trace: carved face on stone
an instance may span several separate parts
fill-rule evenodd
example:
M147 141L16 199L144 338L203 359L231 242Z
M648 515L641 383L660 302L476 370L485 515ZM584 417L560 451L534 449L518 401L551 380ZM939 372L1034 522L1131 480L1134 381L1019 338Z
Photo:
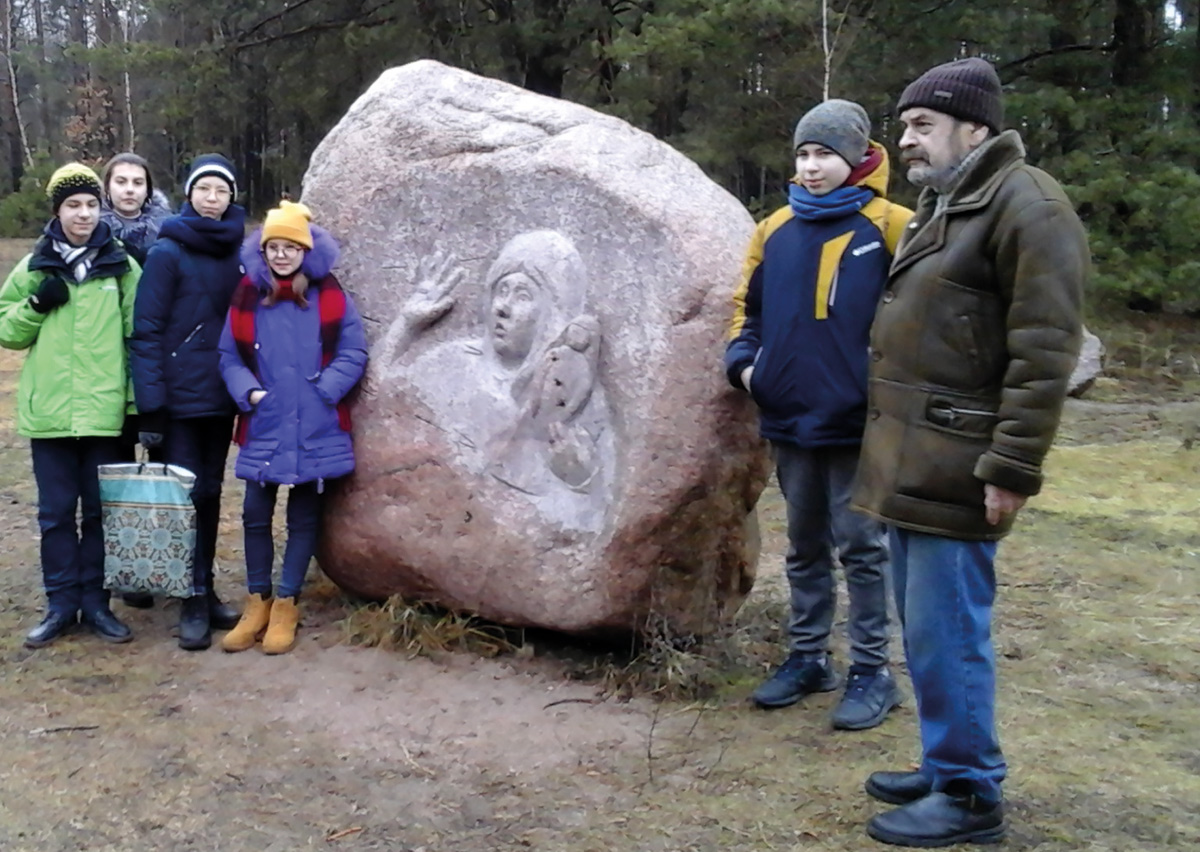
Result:
M562 330L565 324L581 312L587 288L587 273L580 255L569 239L558 232L544 230L521 233L506 243L489 269L485 279L488 299L484 319L486 344L500 364L509 370L518 368L531 357L536 357Z
M491 336L493 349L503 362L519 362L525 359L533 347L546 307L547 299L538 283L523 272L514 272L504 276L494 283L491 292L488 332Z

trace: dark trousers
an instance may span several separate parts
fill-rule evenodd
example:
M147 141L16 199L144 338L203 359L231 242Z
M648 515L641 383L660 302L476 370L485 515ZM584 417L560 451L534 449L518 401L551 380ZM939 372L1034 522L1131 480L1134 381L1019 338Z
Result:
M286 513L287 537L278 592L279 597L297 597L302 587L309 564L316 550L320 531L322 496L315 481L291 486ZM272 589L271 577L274 557L272 522L279 485L272 483L247 482L243 511L244 545L247 567L247 584L249 593L270 596Z
M212 588L213 564L219 527L221 494L226 462L232 435L233 417L222 417L171 419L164 437L163 454L165 462L186 468L197 476L192 498L197 514L197 533L194 566L194 589L196 595L207 594Z
M826 447L806 449L783 442L773 442L779 485L786 501L789 548L784 562L791 592L791 611L788 628L792 651L815 657L828 651L836 603L835 550L846 580L849 602L847 626L852 662L865 667L878 667L888 663L888 552L882 524L850 509L850 500L859 454L859 447Z
M50 610L70 614L80 611L91 613L108 607L109 593L104 587L104 552L100 497L97 466L119 460L120 446L118 439L109 437L33 439L31 445L33 469L38 491L38 522L41 535L40 550L44 585ZM81 507L81 522L77 527L77 513Z

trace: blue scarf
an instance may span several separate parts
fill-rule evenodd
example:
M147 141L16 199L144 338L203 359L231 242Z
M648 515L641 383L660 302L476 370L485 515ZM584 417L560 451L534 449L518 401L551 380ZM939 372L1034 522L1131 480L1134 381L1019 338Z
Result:
M859 211L875 197L875 192L864 187L842 186L823 196L815 196L804 187L794 184L789 184L789 204L796 217L805 221L816 221L842 218Z
M160 235L174 239L188 248L213 257L222 258L238 252L245 235L245 210L239 205L231 204L220 220L209 219L196 212L186 201L178 214L167 219L160 230Z

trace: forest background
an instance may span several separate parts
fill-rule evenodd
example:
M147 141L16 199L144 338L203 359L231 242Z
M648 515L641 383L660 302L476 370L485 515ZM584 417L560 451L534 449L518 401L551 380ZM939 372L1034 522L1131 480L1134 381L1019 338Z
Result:
M872 116L876 137L894 150L899 131L892 109L905 84L931 64L976 54L995 62L1005 86L1008 125L1022 132L1032 161L1063 181L1088 226L1097 265L1091 304L1187 311L1200 304L1200 0L492 0L0 0L0 236L32 236L46 219L43 185L51 169L69 158L101 163L115 152L134 149L150 160L158 183L171 193L192 155L211 150L227 153L241 170L244 203L259 215L285 191L296 194L311 151L383 69L427 57L618 115L684 152L759 217L780 204L792 167L790 138L796 118L827 95L860 101ZM916 193L894 176L894 196L911 203Z

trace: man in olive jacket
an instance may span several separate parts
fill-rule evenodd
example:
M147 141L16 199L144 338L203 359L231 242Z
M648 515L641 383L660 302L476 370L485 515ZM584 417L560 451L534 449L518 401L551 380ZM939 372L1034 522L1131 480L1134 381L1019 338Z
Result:
M854 507L888 523L897 601L920 720L923 759L917 772L875 772L866 784L870 795L901 807L875 817L867 827L872 837L890 844L924 847L999 840L1006 832L1000 792L1006 769L994 726L995 665L991 634L996 542L1008 532L1018 509L1042 487L1042 463L1054 437L1080 342L1082 289L1090 266L1084 230L1060 186L1044 172L1025 164L1023 142L1014 130L1002 132L1001 84L991 64L977 58L935 66L907 87L896 108L905 129L899 146L911 182L924 188L916 212L898 248L872 331L868 417L854 497Z

